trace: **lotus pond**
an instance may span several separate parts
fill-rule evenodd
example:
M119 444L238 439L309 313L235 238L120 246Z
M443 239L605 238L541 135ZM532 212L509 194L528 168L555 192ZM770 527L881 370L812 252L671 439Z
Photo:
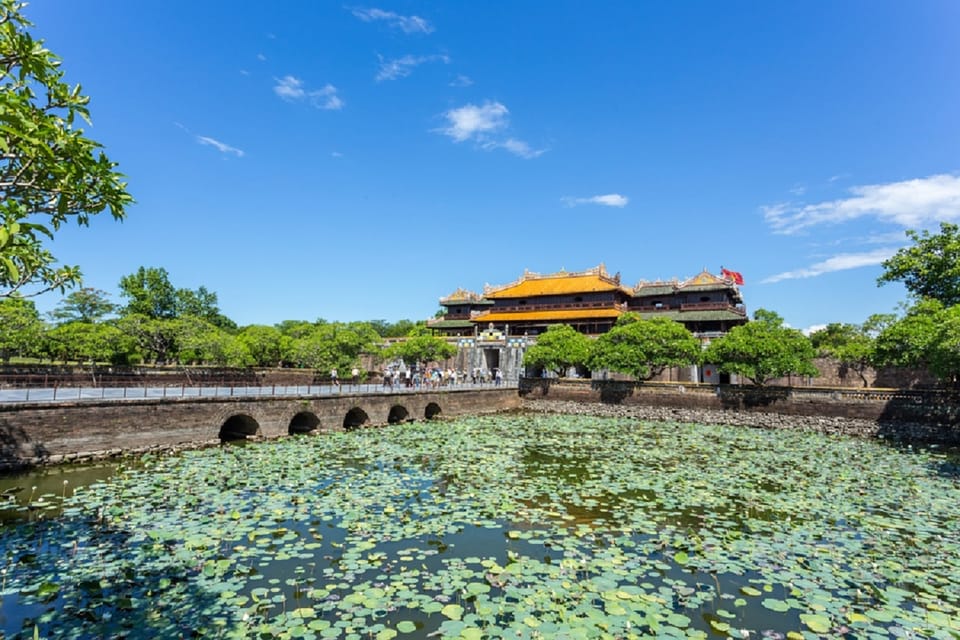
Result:
M520 414L420 423L145 458L83 488L68 484L22 503L0 497L0 509L31 517L0 523L0 637L115 638L247 637L377 639L458 638L911 638L960 638L960 464L945 453L899 449L876 442L803 433L588 417Z

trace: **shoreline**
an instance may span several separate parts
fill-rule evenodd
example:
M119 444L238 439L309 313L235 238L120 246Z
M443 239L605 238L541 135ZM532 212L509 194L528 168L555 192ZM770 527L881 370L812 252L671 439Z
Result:
M692 423L708 425L727 425L776 430L786 429L812 431L826 435L855 437L881 440L898 444L935 445L960 448L960 430L955 426L934 425L907 421L883 421L843 417L798 415L756 411L719 410L628 404L616 404L563 400L523 399L522 410L570 415L589 415L603 417L627 418L649 421Z

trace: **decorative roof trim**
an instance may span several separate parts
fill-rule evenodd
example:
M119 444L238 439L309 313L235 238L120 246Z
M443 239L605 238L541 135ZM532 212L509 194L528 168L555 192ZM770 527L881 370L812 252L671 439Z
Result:
M562 278L596 276L613 287L621 287L621 277L619 272L611 276L606 270L604 263L600 263L597 267L577 272L568 272L562 268L558 272L547 274L536 273L525 269L523 275L516 280L504 285L495 285L485 284L483 291L484 296L494 294L520 285L528 281Z

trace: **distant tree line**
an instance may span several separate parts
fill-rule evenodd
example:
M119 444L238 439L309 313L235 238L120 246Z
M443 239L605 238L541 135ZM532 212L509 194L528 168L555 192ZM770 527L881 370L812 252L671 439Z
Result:
M105 292L87 287L68 293L46 319L41 317L32 300L13 295L0 299L0 358L6 364L14 357L42 362L105 363L128 365L147 363L239 367L294 367L349 372L360 365L362 353L386 360L403 360L409 364L442 360L455 353L455 347L429 335L425 321L401 320L393 323L382 320L346 322L287 320L274 325L252 325L241 327L219 310L217 294L201 286L197 289L175 288L164 268L140 267L135 273L122 277L118 287L125 304L113 304ZM410 341L385 347L385 338L409 337Z

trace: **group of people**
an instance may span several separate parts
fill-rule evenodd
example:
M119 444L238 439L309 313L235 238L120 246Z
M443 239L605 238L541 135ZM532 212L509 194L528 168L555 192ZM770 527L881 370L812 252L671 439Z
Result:
M497 387L503 383L503 373L498 367L492 371L476 368L469 371L463 370L435 368L407 368L402 370L398 367L387 367L382 372L384 388L403 387L418 389L425 388L437 388L465 384L469 381L473 385L493 382Z
M384 388L404 387L417 389L426 388L436 388L464 384L468 381L472 384L483 384L492 383L496 386L501 386L503 382L503 373L498 367L491 370L476 368L469 371L463 370L418 367L401 369L400 367L386 367L382 372L382 384ZM334 367L330 372L331 385L340 389L341 385L338 370ZM351 372L352 384L357 385L360 380L360 370L355 366Z

